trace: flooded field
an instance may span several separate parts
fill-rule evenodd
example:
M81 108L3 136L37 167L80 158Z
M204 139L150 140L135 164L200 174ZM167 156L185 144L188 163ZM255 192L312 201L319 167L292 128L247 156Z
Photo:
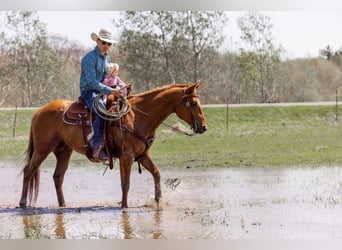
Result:
M322 239L342 238L342 167L296 168L245 168L203 169L199 170L189 169L161 170L163 199L157 206L154 201L153 179L146 170L140 176L135 165L133 170L129 195L129 208L125 210L120 209L121 190L119 180L119 172L116 165L114 170L109 170L103 175L104 167L95 164L85 167L71 165L66 175L64 187L67 208L58 208L56 196L52 178L53 168L42 167L40 192L35 208L22 209L17 207L21 190L21 181L20 168L15 167L13 163L2 163L0 165L0 188L1 192L0 211L0 239L42 238L93 239L121 239L132 238L155 239L309 239L317 238Z

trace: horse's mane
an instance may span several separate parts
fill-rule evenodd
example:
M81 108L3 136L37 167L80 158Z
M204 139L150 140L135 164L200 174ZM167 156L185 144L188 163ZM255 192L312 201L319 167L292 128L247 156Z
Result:
M190 86L190 84L186 84L174 83L176 84L171 84L158 87L154 88L150 90L145 91L141 93L138 93L131 96L133 97L138 97L145 96L151 94L155 94L168 89L177 88L182 88Z

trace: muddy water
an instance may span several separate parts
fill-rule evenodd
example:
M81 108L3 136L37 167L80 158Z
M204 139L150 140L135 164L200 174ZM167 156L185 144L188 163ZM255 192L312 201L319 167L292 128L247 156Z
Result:
M118 169L108 171L103 175L103 166L94 165L83 167L72 165L66 174L64 187L66 200L68 207L63 209L58 208L52 177L53 169L49 167L42 167L40 193L35 208L21 209L16 207L20 196L21 182L20 170L11 163L0 163L1 190L0 213L0 239L45 238L57 238L76 239L89 238L122 239L126 238L187 239L275 239L342 238L342 167L298 168L252 168L196 170L189 169L165 170L161 169L163 199L157 206L153 200L154 194L152 177L145 171L139 176L136 165L132 174L129 196L129 208L121 211L119 202L121 198Z

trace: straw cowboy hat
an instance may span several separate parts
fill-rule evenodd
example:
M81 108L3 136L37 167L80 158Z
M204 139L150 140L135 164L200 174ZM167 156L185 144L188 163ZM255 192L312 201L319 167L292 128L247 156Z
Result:
M100 30L98 36L95 32L91 33L91 38L93 41L97 41L97 39L101 39L99 40L104 41L110 43L118 43L118 41L114 40L113 41L112 34L112 33L106 29L102 29Z

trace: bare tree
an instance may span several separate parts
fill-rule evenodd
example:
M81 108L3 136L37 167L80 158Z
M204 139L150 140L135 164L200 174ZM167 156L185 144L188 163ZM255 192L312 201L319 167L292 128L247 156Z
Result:
M222 30L227 20L223 12L207 11L203 12L193 11L186 11L181 19L181 24L180 28L184 30L184 36L190 43L192 53L193 63L193 81L197 82L200 77L199 73L201 56L205 48L206 49L218 49L221 45L224 39L222 35Z
M10 70L5 73L11 79L10 83L12 88L17 90L17 96L20 101L19 105L24 106L38 106L44 104L52 99L54 99L60 95L60 90L66 89L67 84L63 79L65 71L63 71L64 58L51 47L47 40L46 29L46 25L39 20L36 12L24 11L19 12L11 12L7 13L6 32L3 33L4 44L2 50L8 61L8 67Z
M5 46L3 46L3 50L9 60L9 64L11 71L12 80L11 84L15 84L20 87L21 101L21 106L32 106L42 103L45 95L43 95L44 91L48 95L54 92L57 88L52 84L55 80L55 74L49 74L59 67L56 58L53 54L46 41L46 27L39 19L34 12L22 11L24 12L11 12L7 14L7 20L6 27L8 30L4 36Z
M242 33L241 38L245 45L240 48L241 55L244 57L247 55L252 56L255 60L255 68L257 73L254 79L258 93L260 102L268 102L272 101L274 96L277 82L276 79L277 71L280 59L281 48L276 48L273 41L272 28L273 26L268 16L258 12L252 11L254 12L248 12L237 19L238 25ZM245 59L246 64L251 62ZM256 58L254 58L255 54Z
M139 72L145 69L147 66L157 73L156 78L149 78L154 82L160 83L171 82L198 81L200 78L205 79L204 71L208 66L206 58L210 58L210 55L203 53L211 51L219 47L223 40L222 31L225 20L222 12L168 11L144 11L140 12L126 12L121 19L116 25L126 27L122 34L120 45L120 53L125 54L124 60L127 65L132 64L132 69L130 73L133 78L145 79L150 76Z

